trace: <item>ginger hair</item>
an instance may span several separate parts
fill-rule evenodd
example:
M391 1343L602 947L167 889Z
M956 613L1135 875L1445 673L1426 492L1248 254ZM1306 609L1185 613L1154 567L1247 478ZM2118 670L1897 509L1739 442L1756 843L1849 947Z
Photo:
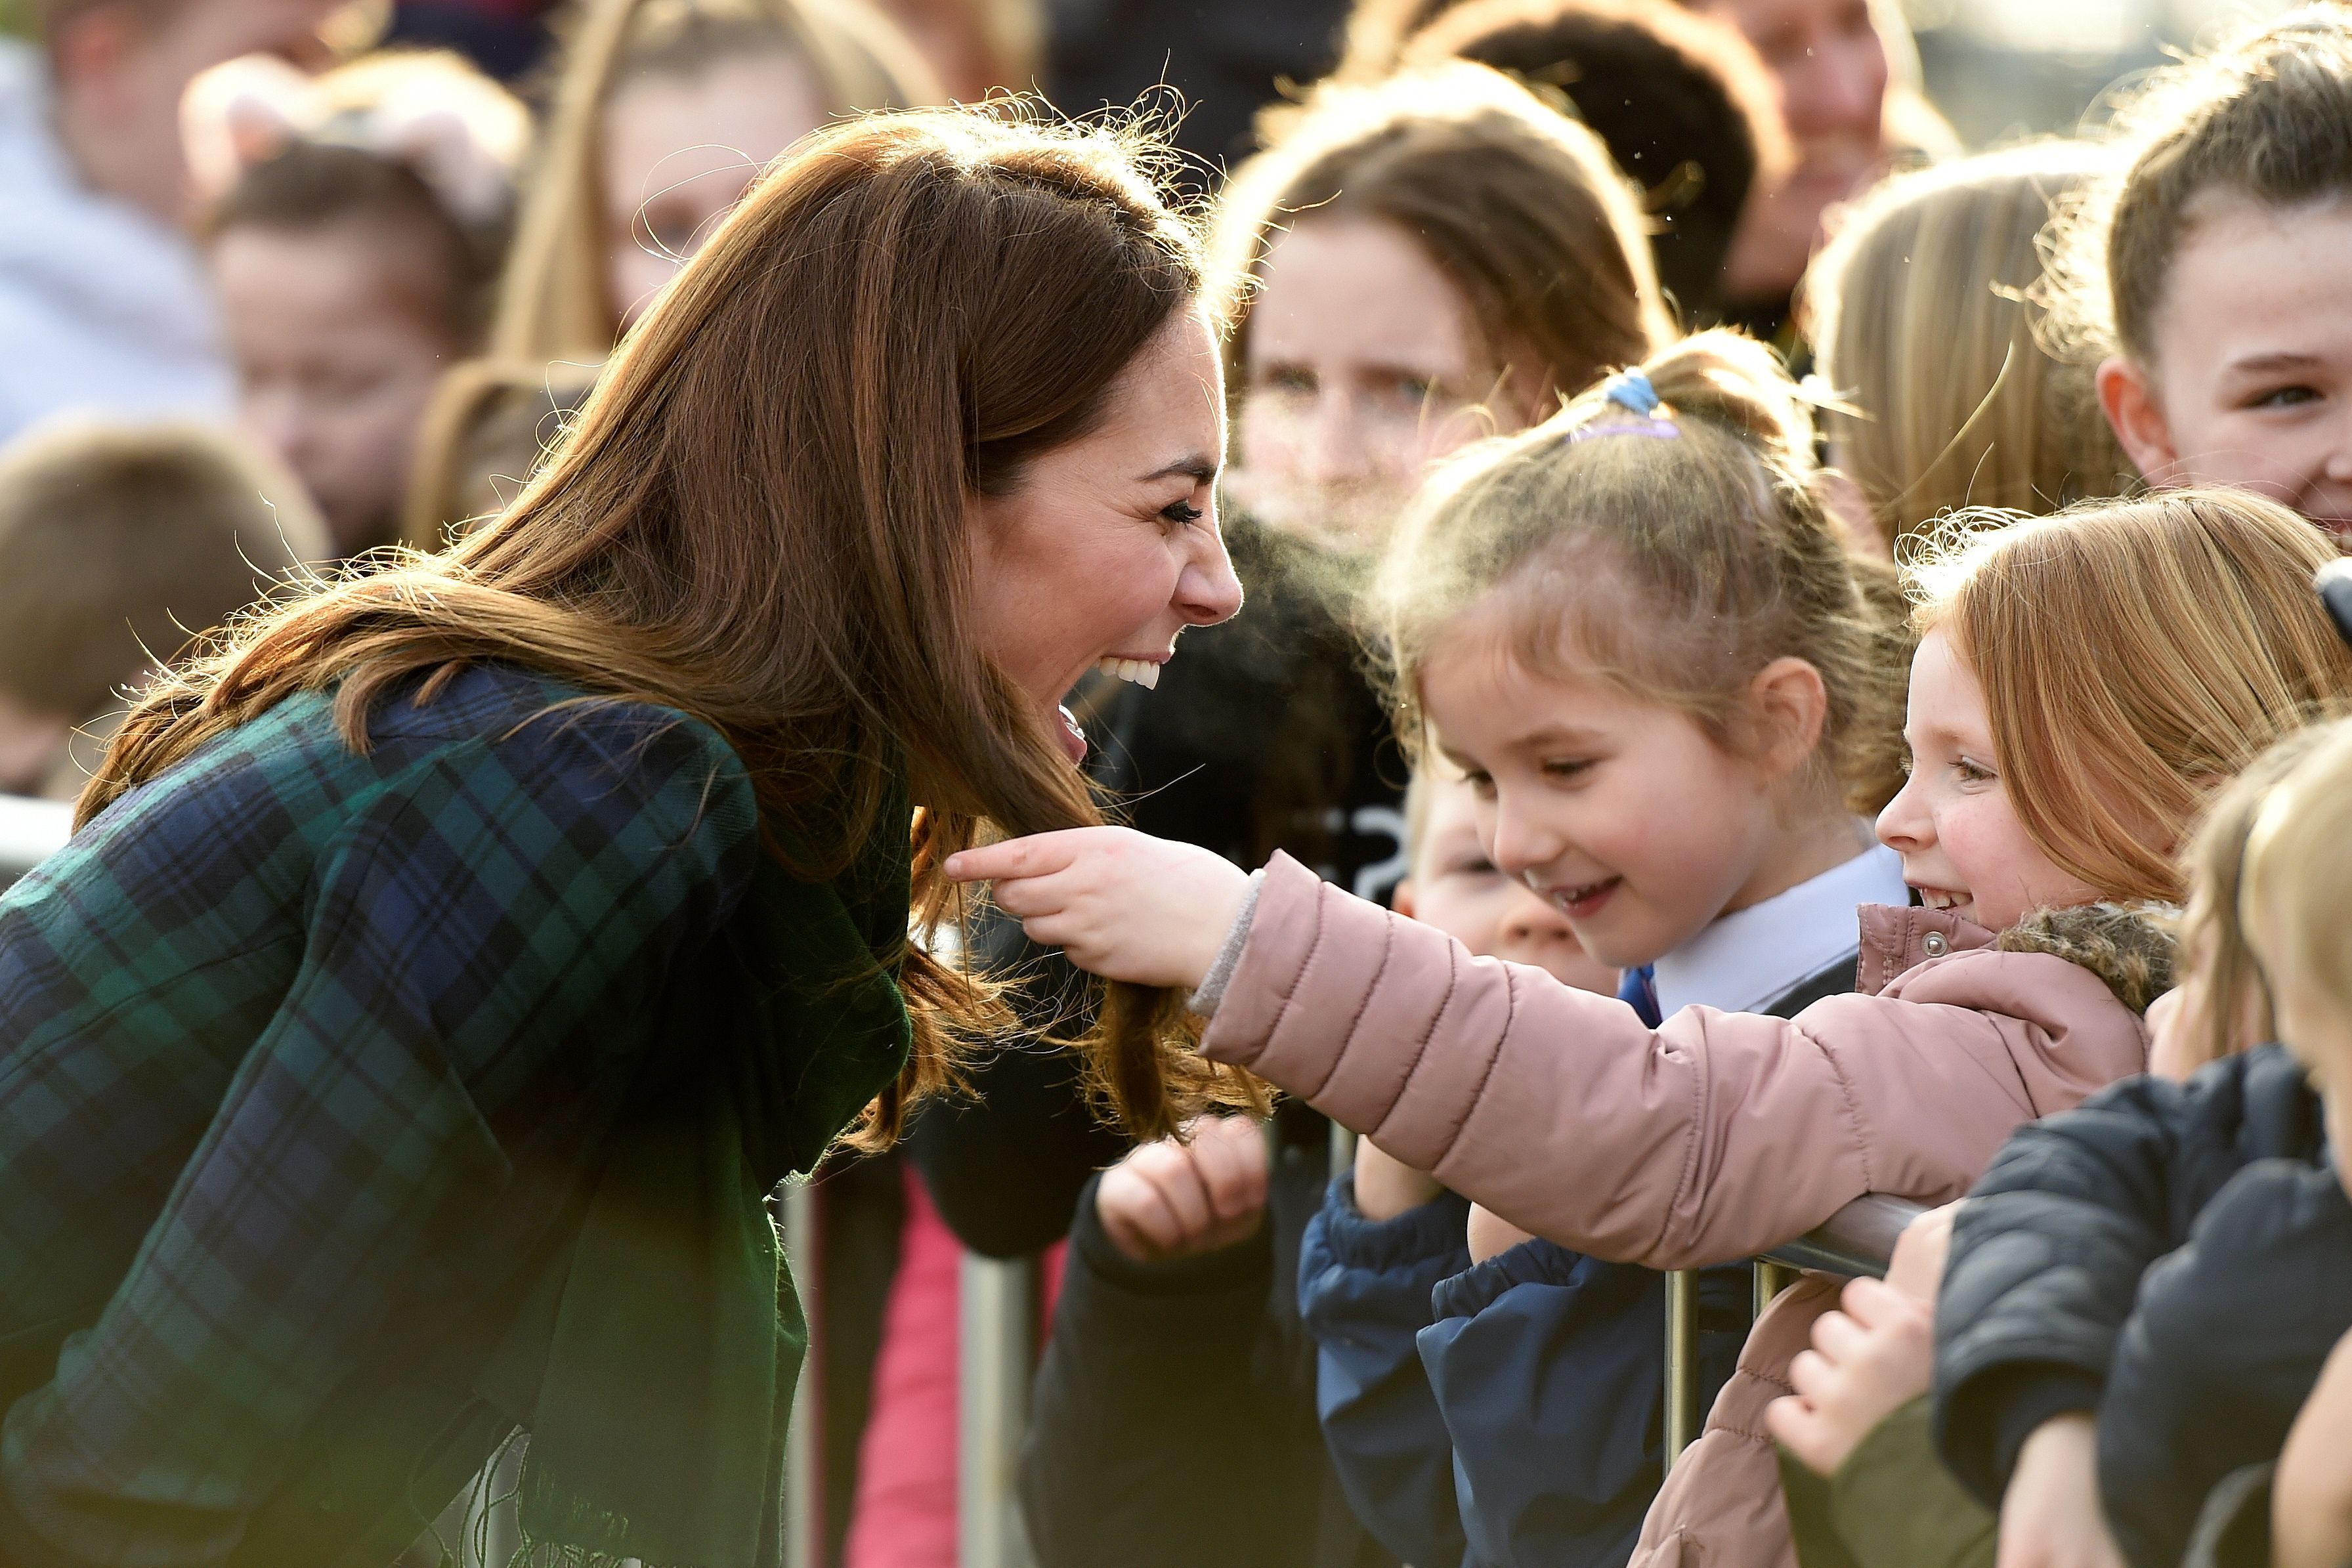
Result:
M2191 487L2126 500L2092 501L2045 518L1963 517L1936 536L1911 569L1921 632L1942 628L1979 684L2004 788L2032 841L2057 866L2110 900L2178 904L2186 889L2178 854L2212 792L2268 746L2305 725L2344 710L2352 695L2352 658L2311 590L2314 572L2335 554L2327 538L2296 513L2246 491Z

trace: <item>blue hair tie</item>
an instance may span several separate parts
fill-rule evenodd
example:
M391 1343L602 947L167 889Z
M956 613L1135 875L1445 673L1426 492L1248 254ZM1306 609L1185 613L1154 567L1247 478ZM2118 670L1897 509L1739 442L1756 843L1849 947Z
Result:
M1645 372L1638 368L1628 368L1612 376L1601 387L1601 395L1605 401L1616 403L1641 417L1654 418L1662 404L1662 400Z

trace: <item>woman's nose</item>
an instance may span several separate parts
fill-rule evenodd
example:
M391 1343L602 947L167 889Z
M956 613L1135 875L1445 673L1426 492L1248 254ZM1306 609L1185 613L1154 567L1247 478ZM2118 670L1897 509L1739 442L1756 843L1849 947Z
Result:
M1180 575L1173 604L1190 624L1211 625L1229 620L1241 609L1244 595L1220 533L1211 525L1199 530L1202 542Z

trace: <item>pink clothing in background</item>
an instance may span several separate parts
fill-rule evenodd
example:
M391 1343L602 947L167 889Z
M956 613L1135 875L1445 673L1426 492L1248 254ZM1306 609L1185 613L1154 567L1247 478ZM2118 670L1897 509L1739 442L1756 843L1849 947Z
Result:
M844 1552L845 1568L957 1568L960 1245L939 1214L911 1162L901 1162L907 1203L897 1268L885 1310L881 1343L874 1366L871 1413L861 1440L856 1501ZM1048 1315L1061 1273L1064 1248L1058 1243L1045 1254L1042 1272Z

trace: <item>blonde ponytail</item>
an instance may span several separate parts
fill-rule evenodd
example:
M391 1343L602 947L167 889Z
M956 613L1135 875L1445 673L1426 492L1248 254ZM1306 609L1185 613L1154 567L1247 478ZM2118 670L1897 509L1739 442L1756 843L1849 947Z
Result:
M1907 663L1896 596L1865 590L1819 494L1807 407L1769 349L1733 331L1696 334L1584 393L1539 426L1472 449L1437 474L1400 528L1372 591L1401 732L1411 745L1420 740L1419 674L1432 645L1470 607L1499 593L1515 618L1515 651L1538 667L1608 680L1637 696L1687 711L1730 749L1747 748L1749 683L1772 660L1800 657L1820 673L1830 703L1812 771L1853 810L1873 810L1893 793L1892 737L1899 728Z

